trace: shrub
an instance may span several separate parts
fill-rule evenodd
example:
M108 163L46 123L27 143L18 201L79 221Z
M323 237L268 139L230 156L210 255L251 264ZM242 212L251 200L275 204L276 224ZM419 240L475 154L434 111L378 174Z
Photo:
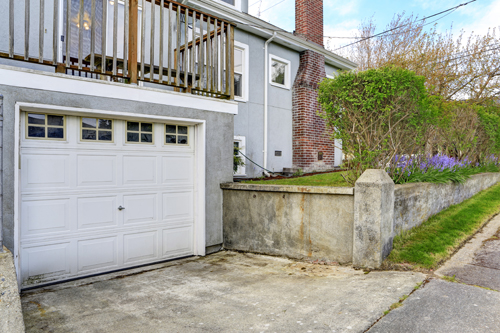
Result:
M353 184L366 169L373 168L385 168L395 156L405 154L410 155L422 152L425 146L430 127L437 118L437 109L433 107L424 85L425 77L417 76L413 71L392 67L387 67L359 72L343 72L333 79L326 79L320 84L318 97L322 108L321 114L333 132L333 138L342 140L342 148L348 161L346 166L353 171L346 175L346 180Z

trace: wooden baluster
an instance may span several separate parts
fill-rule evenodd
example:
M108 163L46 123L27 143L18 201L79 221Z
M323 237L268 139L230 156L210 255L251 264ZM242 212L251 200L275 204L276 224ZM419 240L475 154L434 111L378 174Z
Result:
M163 38L164 40L164 0L161 0L160 5L160 15L159 36L160 40L159 51L159 83L163 83L163 67L164 47L164 43Z
M196 11L192 11L192 39L190 53L189 51L190 57L190 65L191 83L190 87L194 87L195 79L194 60L195 56L196 44Z
M188 23L189 11L186 7L184 10L184 40L185 38L183 57L183 66L182 68L184 72L183 80L184 82L184 88L187 88L188 84L187 83L188 75L187 77L188 72L187 67L188 47Z
M129 0L125 0L124 3L124 39L123 60L123 74L124 78L128 77L128 57L129 35L129 24L130 26L129 19Z
M177 87L180 83L180 67L179 65L181 36L180 25L180 18L181 8L178 4L177 6L176 27L177 34L176 45L176 51L174 60L175 62L176 77L175 78L175 84Z
M96 17L95 13L96 9L96 1L92 0L91 5L91 30L90 51L91 51L90 58L90 70L92 73L95 69L95 49L96 31L95 27L96 23Z
M203 34L204 28L203 30L204 20L204 14L200 14L200 41L198 47L198 74L199 76L198 89L202 90L203 86L203 68L204 64L203 53L204 48L203 45L203 38L204 32Z
M118 2L119 1L115 0L113 4L113 54L112 67L112 71L113 75L117 76L117 62L118 40Z
M25 0L25 41L24 56L24 60L28 61L29 57L29 49L30 21L30 0Z
M154 55L155 51L154 47L155 31L155 14L156 2L152 0L151 5L151 20L150 18L151 25L151 29L150 50L150 81L151 83L154 79Z
M84 11L84 0L80 0L79 13L79 30L79 34L78 55L78 69L81 70L82 68L83 46L83 33L84 29L83 25L84 19L83 21Z
M53 65L57 65L58 61L58 56L59 34L59 2L58 0L54 0L53 27Z
M170 1L168 9L168 23L167 27L168 35L168 45L167 52L168 52L167 56L168 66L167 64L168 71L167 76L168 74L168 81L169 85L171 83L171 79L172 73L171 74L172 60L171 56L172 54L172 20L171 16L172 12L172 4Z
M14 57L14 7L14 0L10 0L9 3L9 57L12 58Z
M234 26L230 26L230 61L228 69L231 75L230 80L230 100L234 100Z
M144 80L144 70L145 64L144 66L145 58L145 31L146 23L145 25L146 17L146 1L142 0L142 12L141 33L141 74L140 76L141 80Z
M44 13L45 11L44 0L40 0L39 21L39 63L43 63L44 42Z
M106 44L107 38L107 12L108 2L103 0L102 5L102 19L101 28L102 32L101 37L101 73L104 74L106 73L106 64L107 42ZM101 76L102 80L104 77Z
M71 15L72 9L71 0L67 0L66 17L66 34L65 38L66 44L66 67L69 68L70 64L70 56L71 36Z

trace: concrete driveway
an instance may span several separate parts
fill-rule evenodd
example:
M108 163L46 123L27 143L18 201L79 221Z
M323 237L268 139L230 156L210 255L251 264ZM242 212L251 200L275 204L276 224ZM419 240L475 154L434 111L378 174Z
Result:
M230 252L220 252L201 258L190 258L134 270L85 279L27 292L22 295L23 310L27 332L362 332L369 328L388 308L402 296L411 292L417 284L426 278L423 274L412 272L372 272L368 274L347 267L306 263L268 256Z

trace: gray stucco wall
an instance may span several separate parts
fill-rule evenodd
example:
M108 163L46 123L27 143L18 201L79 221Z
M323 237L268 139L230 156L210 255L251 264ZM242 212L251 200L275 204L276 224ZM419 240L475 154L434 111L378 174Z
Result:
M353 237L354 197L352 188L340 188L242 184L223 184L224 194L224 248L231 249L285 256L293 258L345 262L352 261Z
M471 197L475 194L495 184L500 181L500 173L484 173L473 176L463 184L451 184L415 183L395 186L394 222L393 224L394 232L397 234L404 230L408 230L419 225L425 221L430 217L451 206L459 203Z
M247 102L239 102L239 111L235 118L235 136L244 136L246 140L246 155L262 166L263 160L264 87L267 83L269 87L268 94L268 169L280 173L284 167L292 167L292 89L283 89L269 84L268 75L264 75L265 57L264 46L266 39L235 29L235 40L249 46L249 71L248 75L249 91ZM273 43L269 47L269 54L291 61L291 83L293 83L298 70L300 57L298 52ZM262 169L247 161L246 166L246 176L255 177L262 175ZM275 156L276 150L282 151L282 157Z
M65 106L134 113L200 119L206 120L206 247L222 243L222 193L219 183L232 181L233 127L234 116L231 114L150 103L146 103L124 100L54 92L6 86L0 84L0 92L4 97L4 108L3 155L3 171L2 178L4 191L2 208L4 213L3 228L4 245L12 251L14 243L14 160L17 156L14 150L14 115L16 102L25 102Z

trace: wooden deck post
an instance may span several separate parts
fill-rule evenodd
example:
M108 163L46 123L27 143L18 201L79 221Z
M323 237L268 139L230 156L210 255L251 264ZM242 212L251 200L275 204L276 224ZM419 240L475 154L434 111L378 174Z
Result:
M129 58L128 67L128 71L130 78L130 83L135 84L138 82L137 78L138 74L137 63L138 37L138 0L130 0L129 23L129 37L128 60Z
M230 83L229 81L230 87L230 100L234 100L234 26L231 25L230 28L230 66L228 70L230 71Z

